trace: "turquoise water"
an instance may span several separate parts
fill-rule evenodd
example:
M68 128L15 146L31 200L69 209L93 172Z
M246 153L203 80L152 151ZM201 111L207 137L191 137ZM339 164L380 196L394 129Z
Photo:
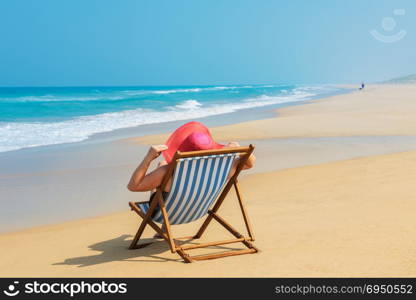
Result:
M238 110L283 103L289 103L303 101L319 96L337 92L337 88L328 86L304 85L238 85L234 86L187 86L149 87L58 87L0 88L0 152L15 150L30 147L82 141L94 134L147 124L161 123L170 121L194 119L238 111Z

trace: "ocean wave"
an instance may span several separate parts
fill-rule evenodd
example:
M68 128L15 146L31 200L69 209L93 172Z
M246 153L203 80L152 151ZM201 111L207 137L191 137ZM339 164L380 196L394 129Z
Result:
M148 91L148 93L153 94L164 94L181 93L186 93L192 92L194 93L203 91L201 90L205 90L207 89L197 88L192 88L188 89L180 89L164 90Z
M64 121L47 123L41 122L20 123L16 122L0 123L0 152L38 146L77 142L85 140L93 134L112 131L118 129L127 128L141 125L199 118L233 112L244 109L274 104L300 101L305 100L309 97L309 93L299 91L291 95L279 96L272 96L262 95L258 97L249 98L239 102L224 104L208 104L204 105L196 100L190 99L173 106L166 107L164 111L160 111L140 109L130 110L80 117Z
M141 108L77 117L67 120L51 122L0 122L0 152L8 151L31 147L83 141L94 134L142 125L200 118L234 112L240 110L269 105L302 101L307 100L316 95L334 90L334 88L318 86L298 86L293 88L282 86L278 95L273 96L264 94L254 97L239 99L226 103L212 99L208 101L197 100L198 95L189 99L169 105L169 101L147 100L142 101L160 101L159 105L145 105L150 109ZM223 88L232 89L232 86L216 86L211 88L221 89ZM42 99L54 96L46 95ZM260 89L262 93L267 92Z
M13 103L18 102L55 102L78 101L94 101L117 100L131 99L132 97L150 95L166 95L176 93L197 93L205 91L209 91L237 89L237 86L215 86L217 87L197 88L184 88L161 90L125 90L115 91L108 93L102 92L98 90L94 90L92 94L86 95L51 95L51 94L35 96L6 97L0 97L0 101ZM240 88L246 88L245 86Z
M179 109L188 110L194 110L199 108L203 105L196 100L192 100L192 99L190 100L186 100L181 103L176 105L172 107L173 106L168 107L168 109L173 110Z
M13 103L20 102L54 102L81 101L79 102L86 101L90 101L113 100L119 100L124 99L127 97L119 96L104 95L102 96L71 96L49 95L43 95L41 96L32 96L10 97L1 97L0 100L2 102L9 102Z
M278 85L241 85L236 86L215 86L209 87L187 88L168 89L164 90L126 90L121 92L133 96L137 95L154 94L163 94L186 93L195 93L207 91L220 91L227 90L244 89L267 88L275 88L280 86Z
M211 91L220 91L242 89L265 88L277 87L273 85L254 86L250 85L243 85L241 86L221 86L203 87L187 88L165 89L147 89L117 90L109 92L98 90L93 90L89 93L85 95L80 94L68 95L50 94L34 96L6 97L0 95L0 101L13 103L18 102L63 102L72 101L70 102L79 101L79 102L86 101L95 101L118 100L128 100L137 96L156 95L166 95L178 93L197 93Z
M124 93L133 96L137 95L154 94L161 95L179 93L197 93L207 91L214 91L229 90L241 88L249 88L246 86L216 86L212 87L208 87L188 88L166 89L167 90L131 90L121 91Z

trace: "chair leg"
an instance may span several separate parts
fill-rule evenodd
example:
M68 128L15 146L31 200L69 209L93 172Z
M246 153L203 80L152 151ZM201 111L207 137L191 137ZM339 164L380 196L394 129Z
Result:
M158 203L156 201L152 201L151 205L142 222L136 234L129 247L129 249L137 249L137 244L149 220L151 220L151 216L156 207Z
M212 209L213 212L216 212L218 210L231 188L233 183L234 183L234 180L230 180L225 187L217 201ZM210 214L208 214L208 215L203 223L197 233L194 237L196 239L200 238L205 231L209 224L212 220L213 216Z
M238 176L243 168L245 164L254 150L254 146L250 145L250 150L241 157L236 170L234 174L225 187L219 198L217 200L212 210L213 213L216 213L219 208L230 190L233 184L236 183ZM209 224L212 220L213 216L212 215L208 215L201 227L195 236L196 239L201 237L204 232Z
M159 206L160 206L164 222L162 228L164 227L168 240L169 245L172 253L175 253L176 251L176 245L172 237L171 229L170 224L167 213L165 205L161 195L158 198ZM156 197L158 196L157 194Z
M208 212L213 216L214 219L226 229L233 235L237 238L240 238L244 236L241 234L227 222L221 217L216 213L213 213L212 211ZM241 242L249 248L254 249L258 252L259 250L250 242L246 239L243 239L245 240Z
M194 262L194 261L191 256L186 253L182 249L178 249L177 252L182 258L183 259L185 263L190 263Z
M237 181L235 181L234 184L235 189L238 200L245 224L246 226L247 232L252 241L254 241L254 235L249 217L245 208L245 204L244 204L242 195L241 195Z
M165 230L163 226L161 228L154 222L150 219L148 221L148 225L152 227L160 236L166 240L168 240L168 238L166 234L164 232ZM129 202L129 204L132 210L134 211L143 219L145 218L146 214L143 213L133 202Z
M143 220L137 232L136 233L134 238L131 243L129 247L130 250L139 248L141 248L137 246L138 241L139 241L142 234L146 225L147 225Z

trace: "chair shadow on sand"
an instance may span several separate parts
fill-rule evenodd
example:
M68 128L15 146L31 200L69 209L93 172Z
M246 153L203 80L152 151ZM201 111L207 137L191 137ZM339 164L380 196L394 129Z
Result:
M146 247L132 250L129 250L128 247L131 241L130 239L131 235L121 235L119 237L93 244L87 247L90 249L95 251L99 251L102 253L86 256L67 258L63 262L53 263L53 265L78 265L78 267L84 267L117 261L148 262L156 262L179 261L181 259L171 259L156 255L162 253L169 251L164 240L143 239L143 243L153 243ZM140 257L144 257L148 259L136 259Z
M174 259L158 256L158 254L169 252L169 249L165 241L152 239L142 239L140 244L152 243L145 247L132 250L127 249L131 242L130 237L132 236L124 234L116 238L96 243L87 247L90 249L95 251L99 251L102 253L86 256L68 258L61 262L51 264L54 265L76 265L79 267L86 267L110 262L119 261L144 262L167 262L171 261L182 262L181 258ZM208 248L214 249L231 250L235 247L218 246ZM144 257L147 259L137 259L140 257Z

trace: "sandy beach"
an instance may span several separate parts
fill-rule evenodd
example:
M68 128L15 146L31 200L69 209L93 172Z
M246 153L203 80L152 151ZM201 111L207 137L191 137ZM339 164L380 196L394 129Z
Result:
M78 152L66 153L65 165L58 153L41 159L55 162L55 168L31 173L23 166L16 172L1 172L0 192L4 201L8 199L29 214L33 207L27 208L25 199L31 195L44 195L45 201L61 206L61 212L52 224L8 232L0 234L0 276L5 277L150 277L404 277L416 277L416 262L414 258L416 226L414 214L416 207L413 179L416 174L416 85L372 85L364 90L312 101L303 105L287 107L277 111L276 117L212 128L213 135L220 141L240 140L242 144L256 143L257 166L242 176L241 185L256 236L256 243L261 253L187 264L183 264L178 255L171 254L165 242L159 241L144 249L126 250L140 219L128 209L127 202L136 199L144 199L148 194L129 193L125 188L128 178L149 144L165 142L166 134L126 139L80 148ZM239 229L243 230L243 224L234 193L219 212ZM230 237L218 225L211 227L201 242ZM179 236L192 234L198 227L199 221L188 225L175 226L173 230ZM96 218L83 213L84 207L95 210ZM150 239L154 232L148 229L143 233L146 240ZM113 209L113 214L102 214L107 209ZM102 206L96 204L103 198ZM68 206L75 202L76 208Z
M241 123L236 125L213 128L213 134L223 140L241 140L279 138L300 137L326 137L349 136L380 136L403 135L416 135L416 120L413 115L416 109L415 93L416 89L414 85L371 85L364 90L312 101L304 105L289 107L278 110L278 118L272 118L261 120ZM166 141L167 135L154 135L143 138L133 139L144 143L154 143Z

